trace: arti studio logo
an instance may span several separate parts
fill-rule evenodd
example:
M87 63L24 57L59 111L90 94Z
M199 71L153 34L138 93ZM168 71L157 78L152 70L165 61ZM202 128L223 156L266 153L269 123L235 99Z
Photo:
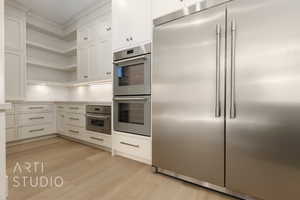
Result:
M45 163L43 162L25 162L21 163L17 162L14 167L13 170L12 182L12 186L15 188L23 187L42 188L52 187L58 188L62 187L64 183L63 177L59 176L46 176L45 173Z

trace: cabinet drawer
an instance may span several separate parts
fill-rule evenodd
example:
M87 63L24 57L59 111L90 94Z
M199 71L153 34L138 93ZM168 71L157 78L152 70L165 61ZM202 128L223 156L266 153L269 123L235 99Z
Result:
M61 111L58 111L56 114L56 119L57 129L58 133L63 134L64 130L65 120L65 113Z
M55 132L54 128L52 124L43 124L45 125L40 125L25 127L19 128L19 132L20 138L21 139L31 138L46 135L51 134Z
M9 128L11 129L6 129L6 142L10 142L14 141L18 139L18 135L16 129L14 128Z
M115 138L113 139L114 145L114 149L121 153L135 157L139 159L151 161L151 142L150 138L139 136L130 135L115 133L113 137Z
M66 107L66 111L70 113L79 113L84 114L85 112L85 106L83 105L69 105L67 106Z
M5 111L6 115L10 115L14 114L15 110L15 106L13 105L12 104L11 109Z
M83 128L71 126L69 125L65 125L64 128L65 128L64 133L65 135L79 139L81 139L82 135L84 135L85 131Z
M67 106L65 105L60 104L56 105L56 110L59 111L63 111L61 112L65 111L65 110Z
M37 125L42 124L49 123L53 122L53 114L49 113L38 113L34 114L23 114L18 116L18 125L22 126L31 125Z
M64 120L67 125L69 125L79 127L85 127L85 119L86 119L84 115L81 114L67 113L65 116Z
M34 113L49 112L53 111L53 105L16 105L16 112L19 113Z
M6 115L6 128L12 128L16 126L16 124L15 115Z
M98 133L90 132L91 131L86 131L82 137L82 141L83 140L90 143L106 147L111 148L112 144L112 140L110 135L106 135Z

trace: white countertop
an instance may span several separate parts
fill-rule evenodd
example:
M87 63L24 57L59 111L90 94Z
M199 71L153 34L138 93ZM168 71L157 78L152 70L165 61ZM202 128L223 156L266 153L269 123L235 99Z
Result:
M19 104L26 103L63 103L61 104L65 103L68 104L66 103L81 104L87 104L104 105L112 105L112 101L70 101L66 100L62 101L58 101L44 100L46 101L40 100L25 100L21 101L9 101L7 102L16 103L21 103Z

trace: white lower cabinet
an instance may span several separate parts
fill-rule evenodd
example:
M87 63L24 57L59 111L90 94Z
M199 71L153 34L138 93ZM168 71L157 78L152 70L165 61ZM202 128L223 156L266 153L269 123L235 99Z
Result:
M6 142L10 142L14 141L18 139L18 134L16 128L8 128L10 129L6 129Z
M58 133L62 133L62 134L64 133L65 117L65 113L62 111L57 111L56 114L56 121L57 129Z
M14 108L7 112L6 113L6 141L11 142L38 137L46 135L53 134L56 132L55 123L53 104L48 103L46 104L24 103L18 103L11 106Z
M151 164L152 160L152 155L151 150L152 152L151 143L151 138L142 136L127 134L129 133L114 132L113 137L113 149L115 154L130 158L139 161L149 164Z
M113 147L112 146L112 140L111 135L107 135L99 133L94 132L86 131L82 138L83 140L88 142L94 144L102 146L109 148Z
M20 114L29 113L37 113L52 112L53 110L53 105L51 104L17 104L15 107L15 109L16 113Z
M15 115L11 114L10 115L6 115L6 127L7 129L15 127L16 125Z
M84 133L84 128L71 126L69 125L65 125L64 131L64 135L66 135L70 137L76 138L77 139L81 139L81 137Z
M85 115L81 114L73 113L66 113L64 117L64 123L67 125L69 125L77 127L85 127Z
M37 125L41 124L50 123L54 121L54 117L52 113L35 113L33 114L24 114L18 115L18 125L20 126Z
M55 132L55 128L54 128L53 124L45 124L43 125L39 125L24 127L19 128L19 139L25 139L37 137L51 134Z

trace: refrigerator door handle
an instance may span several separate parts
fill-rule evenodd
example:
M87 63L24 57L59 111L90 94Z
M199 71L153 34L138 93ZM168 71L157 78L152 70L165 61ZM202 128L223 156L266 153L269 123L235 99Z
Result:
M216 42L217 40L216 49L216 94L215 111L215 117L221 117L221 108L220 93L220 89L221 79L220 81L221 73L220 67L221 63L220 61L221 57L221 26L219 23L216 28Z
M231 119L235 119L236 117L236 79L235 74L236 74L235 70L236 66L236 23L237 22L233 21L231 23L231 73L230 71L231 77L231 81L230 86L231 84L230 93L230 117Z

